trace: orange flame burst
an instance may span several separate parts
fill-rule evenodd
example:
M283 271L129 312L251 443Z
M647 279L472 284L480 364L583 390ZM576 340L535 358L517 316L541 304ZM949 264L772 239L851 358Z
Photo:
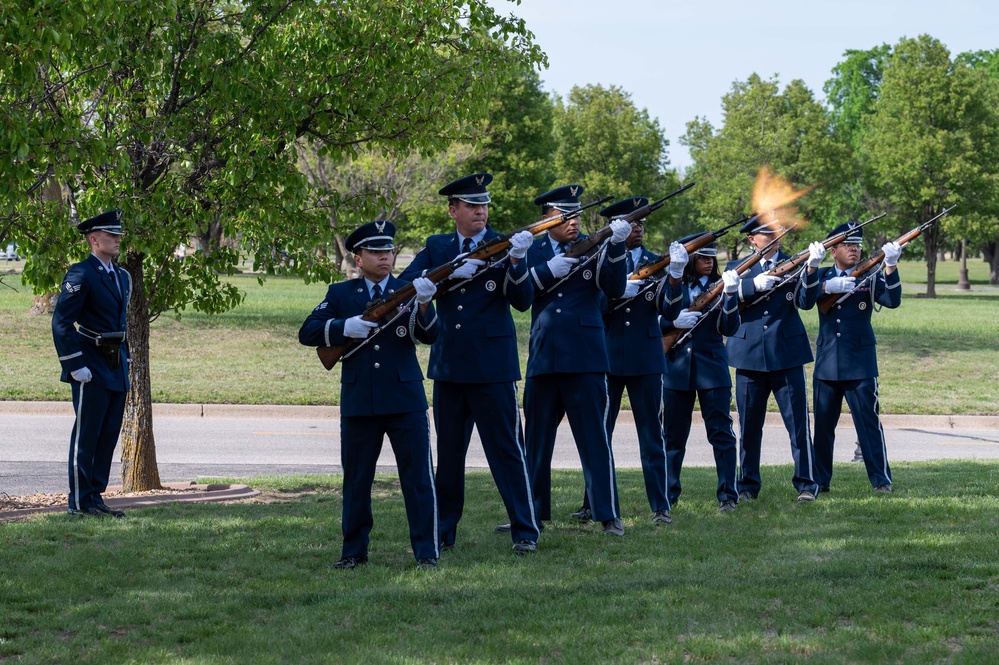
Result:
M785 228L796 224L796 230L800 231L807 227L808 221L798 214L796 207L790 204L812 191L818 185L812 185L804 189L795 191L789 183L778 176L773 175L765 164L759 171L752 195L753 210L763 213L759 219L760 225L779 225Z

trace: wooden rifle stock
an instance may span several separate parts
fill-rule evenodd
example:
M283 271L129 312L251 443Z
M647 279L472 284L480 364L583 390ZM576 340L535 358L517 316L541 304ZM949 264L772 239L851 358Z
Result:
M810 253L807 248L773 266L770 270L763 274L772 276L783 279L802 265L809 257ZM844 241L851 231L860 228L880 219L886 215L886 212L869 219L853 228L826 239L822 244L827 250ZM758 302L757 300L749 303L740 303L740 312Z
M721 293L724 287L723 280L718 280L710 288L695 299L687 309L691 311L702 311L710 305ZM755 265L760 262L769 249L789 232L790 228L782 233L760 250L755 250L752 255L734 269L740 276L747 272ZM688 333L690 329L675 329L663 335L663 346L665 354L669 354L682 336Z
M954 209L956 204L897 238L895 242L903 247L916 238L931 225ZM886 257L882 249L878 252L855 266L849 276L856 278L862 277L881 262ZM817 306L822 314L828 313L835 303L846 294L827 294L819 297Z
M708 245L727 233L729 229L737 225L743 224L759 215L746 216L714 232L703 234L684 244L686 251L690 254ZM638 267L634 273L628 277L628 280L637 280L649 278L668 266L671 262L671 258L668 253L657 260Z
M564 254L565 258L583 258L595 247L599 245L613 234L609 223L586 238L572 242ZM621 219L633 225L664 205L666 201L694 186L694 181L679 188L661 199L633 211Z
M541 220L493 239L481 245L466 255L428 271L423 276L436 284L447 278L468 259L480 260L484 261L508 249L512 236L523 231L528 231L535 235L560 225L580 214L583 210L605 202L614 197L606 196L579 209ZM380 321L414 297L416 293L414 286L410 282L384 299L370 303L363 313L362 318L367 321ZM349 351L369 338L359 339L352 338L345 345L316 348L317 354L324 368L328 371ZM433 295L435 299L439 291Z

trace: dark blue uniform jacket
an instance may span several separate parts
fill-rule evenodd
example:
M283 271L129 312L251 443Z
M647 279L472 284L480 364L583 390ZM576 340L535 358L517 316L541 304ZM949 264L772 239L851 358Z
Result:
M415 300L392 323L350 356L341 360L341 415L346 416L367 416L425 411L427 406L422 373L415 351L415 343L431 344L438 336L437 314L432 304L425 316L420 317ZM371 299L363 277L331 285L323 302L318 305L304 322L299 332L299 342L308 346L338 346L346 344L349 339L343 334L346 319L363 313ZM386 291L389 296L407 283L390 275Z
M534 294L533 285L529 279L526 258L514 266L507 260L486 265L470 280L446 280L440 284L437 306L441 330L438 338L431 348L428 372L430 379L466 383L486 383L516 381L521 378L515 325L509 309L511 304L520 311L526 311L531 305ZM451 261L460 253L460 241L457 232L428 237L425 246L399 277L408 282L432 269ZM483 242L502 235L489 229L484 237Z
M121 292L96 256L91 254L85 261L72 265L66 274L52 320L53 338L62 369L61 380L69 383L71 372L86 366L91 370L94 383L108 390L123 392L129 389L127 343L120 344L118 369L112 370L104 357L102 348L97 346L87 331L94 333L126 332L126 313L132 286L131 277L128 272L113 265ZM80 333L74 323L86 329Z

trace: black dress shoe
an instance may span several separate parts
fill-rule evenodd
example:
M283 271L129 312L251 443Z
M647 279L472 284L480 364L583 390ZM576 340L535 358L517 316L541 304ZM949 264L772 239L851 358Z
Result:
M437 558L426 557L418 560L416 567L419 570L435 570L437 567Z
M67 512L71 515L82 516L87 516L101 518L105 517L105 513L102 512L95 507L90 507L83 509L77 509L69 508Z
M511 526L510 522L505 524L502 524L495 527L494 530L495 532L504 533L511 531Z
M125 518L125 512L121 510L115 509L109 507L105 504L99 504L95 506L96 510L106 515L116 518Z
M578 520L582 522L588 522L592 521L592 512L590 508L585 507L581 507L578 511L570 514L570 518Z
M337 562L332 565L332 569L337 570L348 570L353 569L360 565L365 563L368 561L367 557L353 557L350 556L342 558Z
M526 539L522 539L513 545L513 551L519 554L525 554L532 553L537 551L537 547L536 543Z

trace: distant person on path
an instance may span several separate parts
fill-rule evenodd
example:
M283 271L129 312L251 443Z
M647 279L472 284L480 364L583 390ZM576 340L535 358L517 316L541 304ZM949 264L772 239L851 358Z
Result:
M437 437L437 463L436 484L440 515L441 546L446 550L454 547L464 504L465 462L473 426L477 429L487 460L509 518L514 552L528 553L536 550L539 532L524 448L516 381L521 378L517 336L510 305L523 312L530 308L534 293L525 258L534 238L528 230L512 235L509 253L487 263L471 259L453 272L436 299L441 331L429 354L428 376L434 380L433 399L434 421ZM490 196L486 188L493 178L489 173L478 173L455 180L440 189L439 194L447 197L448 213L455 223L455 232L429 236L424 247L400 276L409 281L501 235L488 226Z
M111 210L81 222L77 227L91 248L91 255L85 260L70 267L64 279L52 319L52 333L62 370L61 381L70 383L76 419L70 441L68 511L71 515L124 517L125 512L107 507L102 496L108 485L113 454L120 434L129 382L129 357L126 341L126 317L132 286L130 274L113 263L119 255L122 233L120 210Z
M893 490L884 434L879 414L878 375L876 341L871 320L876 305L895 309L901 305L901 284L896 265L902 250L896 242L888 242L881 248L884 253L884 267L859 278L850 277L850 273L860 260L864 230L853 222L836 226L826 238L852 230L845 240L829 250L836 264L820 272L821 294L839 294L843 298L824 314L820 308L816 366L813 375L813 389L815 428L816 478L822 492L829 492L833 468L833 453L836 429L844 396L850 409L869 479L876 491L887 494Z
M333 565L333 569L352 569L368 560L369 535L373 525L371 494L376 467L385 434L389 437L397 463L405 503L413 552L419 569L435 569L440 555L437 506L423 375L414 349L417 343L431 344L437 338L439 327L436 313L431 303L437 285L422 277L412 281L417 295L400 317L372 334L378 323L364 320L361 316L370 302L382 300L407 283L392 276L395 225L381 220L362 225L347 237L344 247L352 253L362 277L331 285L323 302L314 309L299 330L299 343L309 346L342 346L353 340L368 340L341 359L341 454L344 477L342 522L343 542L341 559Z

